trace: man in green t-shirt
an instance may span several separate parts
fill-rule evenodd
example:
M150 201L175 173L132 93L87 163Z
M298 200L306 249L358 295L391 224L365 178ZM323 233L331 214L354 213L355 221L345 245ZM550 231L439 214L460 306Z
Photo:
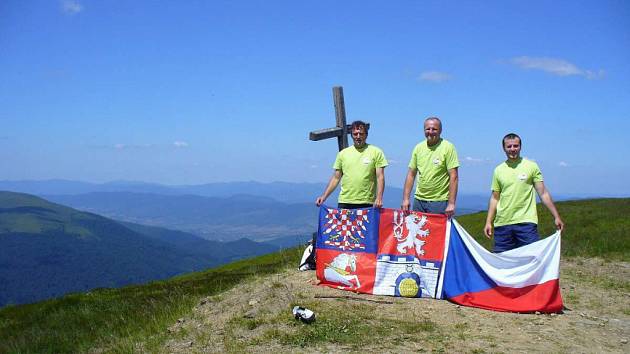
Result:
M341 190L338 201L338 208L351 209L373 207L381 208L383 204L383 195L385 182L384 169L388 163L382 150L375 146L366 143L368 128L365 122L356 121L351 124L351 132L354 144L338 153L333 166L334 172L323 194L316 199L316 205L320 207L341 181Z
M450 217L454 214L458 185L458 173L459 161L454 145L445 139L441 138L442 124L438 117L429 117L424 122L424 132L426 140L416 145L412 153L404 186L403 197L401 205L401 210L409 210L410 206L409 197L417 175L418 179L413 206L413 210L428 213L445 214Z
M516 248L537 241L539 237L537 229L537 216L535 191L554 217L554 222L558 230L563 231L564 225L549 192L544 186L542 174L537 164L520 156L521 146L521 139L518 135L510 133L503 138L502 145L508 159L495 168L492 181L492 193L489 203L487 217L484 232L488 238L492 238L494 229L494 244L493 251L497 253Z

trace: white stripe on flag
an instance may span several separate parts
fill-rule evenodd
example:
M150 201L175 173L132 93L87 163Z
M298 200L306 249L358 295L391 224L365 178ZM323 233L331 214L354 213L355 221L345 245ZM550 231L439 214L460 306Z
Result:
M560 242L560 231L546 238L525 246L498 254L489 252L478 243L453 219L453 223L469 251L486 275L499 286L518 288L542 283L559 278Z
M443 257L442 261L442 265L440 271L436 288L435 299L443 299L442 292L444 280L444 274L446 267L447 257L449 248L449 244L451 235L451 222L452 218L448 218L446 224L445 236Z

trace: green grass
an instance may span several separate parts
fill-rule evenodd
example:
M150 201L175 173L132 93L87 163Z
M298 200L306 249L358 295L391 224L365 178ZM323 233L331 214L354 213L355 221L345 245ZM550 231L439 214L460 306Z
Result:
M427 318L412 316L405 318L393 318L375 314L373 306L362 304L351 304L344 302L336 302L300 301L301 304L311 309L318 314L316 321L310 324L304 324L295 320L289 310L267 316L260 316L255 319L249 319L238 316L231 319L223 336L224 349L229 352L243 352L250 348L263 345L279 344L284 348L307 348L317 350L329 344L334 344L346 350L360 350L366 346L375 347L383 346L387 347L391 342L439 342L436 338L441 338L440 329L436 323ZM381 338L388 338L387 342L383 342ZM343 311L339 310L342 305Z
M379 344L382 338L387 337L391 339L392 335L397 338L414 341L421 341L427 338L426 334L432 333L439 330L437 324L426 318L411 317L407 319L392 318L387 320L375 319L370 307L366 305L356 304L351 305L343 304L344 311L321 310L315 302L307 305L317 313L323 314L312 324L304 325L287 316L286 322L296 330L276 333L272 330L267 334L268 338L276 340L285 345L300 347L314 346L324 343L335 343L355 349L359 349L363 346Z
M590 283L604 290L609 291L611 290L616 291L622 291L620 292L630 293L630 280L625 280L613 278L605 274L601 275L602 274L593 275L584 273L578 270L572 269L565 270L564 269L564 274L568 277L574 279L578 279L582 282Z
M630 202L630 198L615 198L587 200L558 202L556 206L565 224L565 230L562 235L562 256L568 256L599 257L614 260L630 261ZM490 250L492 242L483 235L483 228L485 224L486 212L481 212L474 214L459 216L457 219L460 223L474 238ZM542 237L550 235L555 232L555 228L552 217L544 205L538 203L539 233Z
M10 352L37 353L82 352L95 348L113 352L139 351L135 343L144 343L143 351L154 352L168 335L166 331L178 318L190 315L192 309L202 298L220 293L253 276L273 273L297 265L302 249L293 249L282 252L242 261L214 269L139 286L133 286L117 289L101 289L82 294L74 294L30 305L11 306L0 309L0 353ZM319 311L317 303L305 304L321 315L313 325L307 326L295 321L288 313L273 319L235 320L232 325L252 332L275 323L285 324L291 330L283 331L269 329L250 342L240 343L237 339L225 345L228 350L237 351L258 342L275 341L298 348L319 343L335 343L352 348L359 348L366 339L375 346L380 345L379 339L397 327L400 340L424 340L434 344L436 352L443 351L443 330L427 319L417 318L375 321L365 305L352 305L353 316L349 318L341 311ZM600 199L556 203L566 225L562 243L563 256L600 257L604 259L630 260L630 199ZM458 217L458 221L474 236L488 247L491 243L482 234L485 212ZM541 236L553 233L553 223L546 208L539 206ZM601 287L628 291L628 283L616 284L602 279ZM472 330L462 323L453 330L463 335ZM280 282L273 287L283 286Z
M61 298L28 305L11 306L0 309L0 353L11 352L55 353L64 352L84 352L91 348L100 348L118 352L126 352L133 349L133 344L138 342L159 343L161 334L179 318L190 313L192 307L204 297L221 292L252 276L272 273L298 263L301 250L292 249L283 252L241 261L218 268L139 286L131 286L118 289L99 289L87 293L67 295Z

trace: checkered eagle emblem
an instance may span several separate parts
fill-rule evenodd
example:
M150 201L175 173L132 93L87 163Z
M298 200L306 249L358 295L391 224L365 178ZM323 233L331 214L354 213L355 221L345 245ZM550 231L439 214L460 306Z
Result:
M368 215L368 210L358 209L354 210L344 209L335 209L327 208L326 211L323 235L326 237L324 244L344 250L365 250L366 246L365 239L366 238L367 226L370 222Z

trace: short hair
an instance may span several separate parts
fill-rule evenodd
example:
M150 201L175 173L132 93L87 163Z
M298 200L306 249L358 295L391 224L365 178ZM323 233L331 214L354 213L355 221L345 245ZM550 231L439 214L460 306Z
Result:
M429 117L425 119L425 123L430 120L433 120L438 122L440 126L441 131L443 129L443 125L441 121L438 117L434 116L430 116L432 117Z
M351 131L357 128L362 128L367 135L368 132L368 128L369 130L367 123L366 123L362 121L358 120L351 123L350 128Z
M521 146L522 148L522 140L520 136L514 133L509 133L504 136L502 140L502 147L505 147L505 140L509 139L513 139L518 138Z

